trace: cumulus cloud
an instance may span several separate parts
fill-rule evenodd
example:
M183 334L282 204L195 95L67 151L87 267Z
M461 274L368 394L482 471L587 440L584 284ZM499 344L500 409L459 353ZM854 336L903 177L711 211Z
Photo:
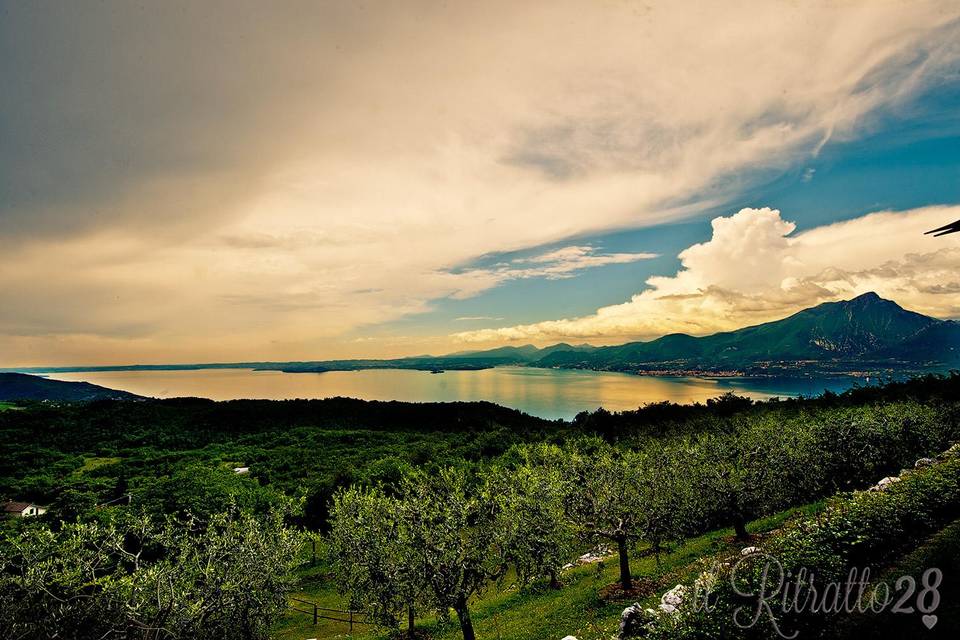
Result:
M682 267L674 276L649 278L647 289L633 296L628 302L599 309L593 315L516 326L457 333L454 337L466 342L545 341L574 338L603 340L648 339L676 331L702 335L782 318L805 307L874 291L918 312L945 318L960 317L960 240L952 237L933 240L922 232L960 216L960 207L930 207L904 212L880 212L794 234L795 224L784 219L778 210L747 208L712 221L713 234L709 241L693 245L678 254Z
M877 115L903 104L956 63L960 9L939 2L761 3L586 3L576 0L541 3L326 3L282 2L75 3L55 10L38 3L10 3L1 21L0 94L0 235L5 253L0 265L0 349L6 365L355 356L342 335L431 309L433 299L468 297L516 277L561 277L616 258L590 251L490 269L457 269L481 256L557 244L603 231L648 226L689 216L741 189L753 170L776 171L801 165L828 140L856 136ZM766 239L783 230L775 225L754 231Z

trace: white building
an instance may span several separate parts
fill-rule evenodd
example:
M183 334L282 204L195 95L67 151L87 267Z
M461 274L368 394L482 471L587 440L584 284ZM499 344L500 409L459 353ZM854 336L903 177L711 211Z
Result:
M24 502L8 501L3 504L3 517L27 517L39 515L46 513L47 508L32 503Z

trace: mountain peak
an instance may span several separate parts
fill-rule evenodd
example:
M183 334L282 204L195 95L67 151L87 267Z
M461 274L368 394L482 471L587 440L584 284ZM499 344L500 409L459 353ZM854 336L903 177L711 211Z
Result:
M904 309L894 301L886 299L871 291L861 294L850 299L824 303L800 312L801 314L810 312L827 314L839 312L846 313L896 313L901 312L907 314L914 313Z
M859 311L868 310L887 310L891 312L906 311L894 301L883 298L876 293L871 291L860 295L840 304Z
M908 363L926 366L936 363L953 363L960 352L960 327L903 308L896 302L882 298L875 292L868 292L847 300L823 303L780 320L704 337L672 334L647 342L600 348L587 354L556 353L543 361L550 366L562 366L566 361L573 365L627 371L666 369L712 370L756 370L768 372L784 363L793 363L784 370L795 371L817 361L832 370L839 366L858 366L862 363L884 360L889 366L902 366Z

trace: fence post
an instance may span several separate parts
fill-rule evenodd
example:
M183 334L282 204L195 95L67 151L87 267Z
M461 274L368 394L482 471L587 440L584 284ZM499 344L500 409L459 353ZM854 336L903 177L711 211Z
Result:
M318 623L318 608L316 604L314 602L313 607L313 624L315 627Z
M312 538L311 540L312 550L312 559L311 564L316 564L316 540Z
M353 629L353 613L352 608L349 612L349 630L352 635Z

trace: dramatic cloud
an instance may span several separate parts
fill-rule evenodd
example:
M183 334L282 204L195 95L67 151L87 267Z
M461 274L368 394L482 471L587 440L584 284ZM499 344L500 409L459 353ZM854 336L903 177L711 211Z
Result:
M657 254L643 252L631 253L597 254L592 246L569 246L531 257L515 259L511 261L499 263L490 268L470 269L456 273L457 277L465 283L463 288L452 295L453 298L466 298L475 295L481 291L511 280L538 278L554 280L571 278L585 269L615 264L625 264L655 258Z
M622 304L601 308L594 315L518 326L458 333L455 337L465 342L532 341L542 342L563 339L646 339L674 332L706 334L777 319L822 302L849 298L872 290L913 310L943 318L960 317L960 239L949 237L934 239L922 233L946 221L960 218L960 207L932 207L905 212L881 212L795 234L795 225L783 219L779 211L768 209L744 209L731 216L713 219L713 236L709 241L689 247L678 255L683 268L671 277L652 277L646 282L649 288Z
M515 278L560 277L619 258L587 251L489 269L470 269L479 257L552 245L607 230L648 226L688 216L740 190L754 178L801 165L829 139L854 137L882 113L901 108L960 58L960 9L939 2L883 3L759 3L431 2L373 3L315 2L7 3L0 21L0 138L0 292L0 351L6 364L330 357L357 355L355 343L340 338L360 328L428 311L436 299L468 297Z

